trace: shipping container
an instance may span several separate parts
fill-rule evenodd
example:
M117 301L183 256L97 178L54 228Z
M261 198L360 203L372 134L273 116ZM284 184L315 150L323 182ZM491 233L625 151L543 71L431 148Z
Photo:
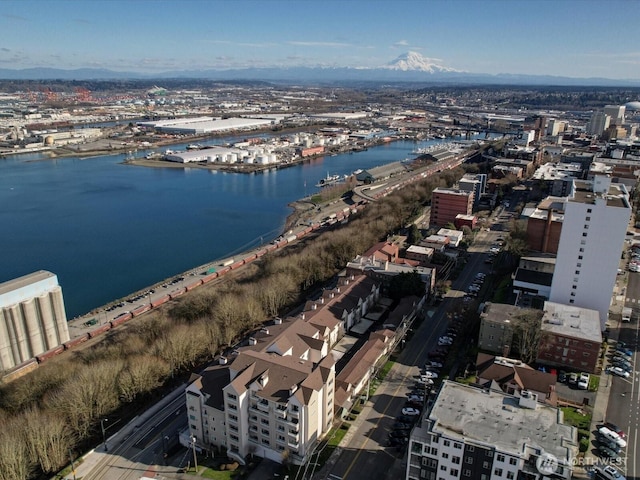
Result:
M186 286L186 291L190 291L199 286L202 284L202 279L199 279L195 281L190 283Z
M176 289L169 293L170 299L174 299L178 297L186 292L186 289L184 288L178 288L180 289Z
M126 312L121 314L116 317L110 322L112 326L112 328L114 328L131 319L132 318L132 314L130 312Z
M218 277L218 273L212 273L202 278L202 283L204 284L209 282L213 280Z

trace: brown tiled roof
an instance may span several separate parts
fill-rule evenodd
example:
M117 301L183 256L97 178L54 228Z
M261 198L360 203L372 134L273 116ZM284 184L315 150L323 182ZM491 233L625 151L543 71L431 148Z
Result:
M194 383L199 390L205 393L209 396L204 404L222 410L224 409L223 388L230 382L230 372L227 365L212 365L204 370L201 375L196 374L192 374L189 384Z
M385 346L384 342L379 339L373 339L366 342L353 356L336 377L341 381L353 385L358 383L381 356Z

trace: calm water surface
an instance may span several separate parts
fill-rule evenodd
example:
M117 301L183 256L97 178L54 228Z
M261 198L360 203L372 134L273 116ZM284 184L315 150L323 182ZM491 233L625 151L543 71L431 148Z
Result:
M70 318L201 264L231 255L279 236L290 211L286 204L316 192L315 184L328 174L349 174L359 168L370 168L410 157L413 149L437 142L417 143L402 141L371 148L367 151L321 158L290 168L258 174L235 174L196 169L150 168L122 165L124 155L48 160L39 155L9 157L0 161L0 282L42 269L56 273L63 290L67 314ZM220 143L237 139L223 139Z

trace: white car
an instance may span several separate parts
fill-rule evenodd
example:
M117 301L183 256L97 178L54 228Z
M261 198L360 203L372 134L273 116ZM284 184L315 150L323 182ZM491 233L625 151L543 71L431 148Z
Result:
M408 416L415 416L420 415L420 410L410 407L406 407L402 409L402 414Z
M605 438L611 441L616 443L620 448L624 448L627 446L627 442L622 438L621 438L619 434L608 428L603 426L598 429L599 434Z
M581 373L578 379L577 386L580 389L586 390L588 387L590 378L588 374L584 373Z
M622 368L617 366L615 367L611 367L608 369L609 373L610 373L617 376L625 378L629 378L630 377L630 373Z
M436 361L429 361L425 366L425 368L431 368L429 367L438 368L442 368L443 366L444 365L440 362Z
M610 480L626 480L626 478L614 467L610 465L604 466L597 465L593 467L597 472L606 478Z
M425 373L421 375L421 378L425 380L435 379L438 378L438 374L436 372L430 371L426 371Z

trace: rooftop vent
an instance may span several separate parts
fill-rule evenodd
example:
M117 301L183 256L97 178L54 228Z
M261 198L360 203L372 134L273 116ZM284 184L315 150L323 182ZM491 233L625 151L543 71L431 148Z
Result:
M282 318L278 317L275 317L274 320L274 325L278 325L282 324Z
M222 365L226 365L228 362L227 358L223 356L220 356L219 359L219 364Z
M250 337L249 340L249 345L253 345L252 346L257 344L257 339L253 337Z

